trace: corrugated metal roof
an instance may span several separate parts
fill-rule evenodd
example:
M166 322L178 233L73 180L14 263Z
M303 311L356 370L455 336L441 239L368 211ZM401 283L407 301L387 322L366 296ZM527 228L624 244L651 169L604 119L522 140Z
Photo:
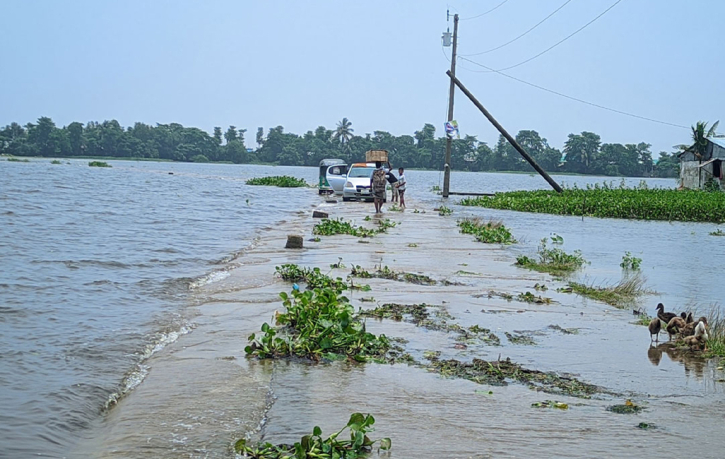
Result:
M718 138L712 137L707 139L709 140L709 141L725 149L725 138Z

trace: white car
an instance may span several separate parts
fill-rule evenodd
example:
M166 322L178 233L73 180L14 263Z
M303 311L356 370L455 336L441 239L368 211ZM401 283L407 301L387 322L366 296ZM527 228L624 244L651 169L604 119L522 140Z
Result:
M337 193L342 193L343 201L358 200L367 200L372 201L373 197L370 185L371 178L375 167L375 163L354 163L349 168L345 177L334 177L328 173L327 179L331 186Z

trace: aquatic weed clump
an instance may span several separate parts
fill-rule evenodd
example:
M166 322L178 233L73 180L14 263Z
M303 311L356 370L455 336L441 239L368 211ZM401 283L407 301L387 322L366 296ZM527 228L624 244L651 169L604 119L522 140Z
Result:
M626 276L616 284L611 286L596 286L573 282L568 283L569 288L563 291L574 293L601 301L611 305L617 308L622 309L632 304L641 296L647 293L654 293L649 291L644 287L645 279L642 275L637 274L632 276Z
M506 360L490 361L474 358L472 362L462 362L456 359L442 360L430 358L429 368L445 377L453 377L465 379L481 384L506 386L511 381L526 384L530 389L551 393L572 396L582 398L589 398L594 394L601 391L599 387L580 381L574 377L526 369L507 358Z
M512 244L517 242L508 228L505 227L502 222L491 220L485 223L479 218L469 218L458 221L458 225L461 233L474 235L478 242L487 243Z
M562 249L557 247L549 248L547 238L542 238L537 251L538 261L527 256L518 256L515 265L541 272L545 272L559 276L569 274L581 268L586 262L580 251L577 250L572 253L567 253ZM563 243L561 236L554 236L550 238L553 245Z
M385 335L377 336L366 331L365 325L355 313L347 298L341 295L341 290L330 288L319 288L305 291L293 290L290 295L284 292L280 293L286 312L275 314L276 328L265 323L261 326L261 335L252 334L249 338L250 343L245 349L245 354L265 358L291 357L293 356L317 360L324 358L334 360L347 358L359 361L382 360L391 344Z
M308 185L305 180L286 175L284 176L271 176L254 178L246 180L246 185L272 186L283 187L307 187Z
M341 290L347 289L347 285L343 279L339 277L333 279L329 276L322 273L319 267L311 268L301 267L295 264L284 264L275 267L276 273L284 280L292 282L305 282L307 285L307 289L324 288L331 288Z
M461 205L528 212L608 218L703 222L712 222L719 223L725 221L725 193L710 193L698 190L650 189L642 187L635 188L617 187L605 183L584 189L575 188L565 189L562 193L546 190L501 192L492 197L466 198L460 201Z
M388 229L396 226L396 223L388 219L378 221L378 229L370 229L355 225L352 223L341 218L337 219L324 219L313 227L313 234L328 236L341 234L345 234L363 238L372 237L378 234L387 232Z
M421 285L434 285L438 282L426 275L404 272L398 272L393 270L387 266L382 266L372 272L366 270L358 265L357 265L352 268L350 276L352 277L367 278L379 278L398 281L411 283Z
M248 445L247 439L239 439L234 445L235 452L254 459L305 459L309 458L322 459L354 459L362 457L371 452L374 445L379 442L379 450L388 450L392 447L390 437L372 441L367 434L375 430L372 427L375 422L374 416L368 414L354 413L345 427L325 439L322 438L322 431L319 426L315 426L311 435L304 435L300 441L292 445L286 444L275 445L268 442L260 443L255 446ZM340 440L340 435L349 428L350 440Z

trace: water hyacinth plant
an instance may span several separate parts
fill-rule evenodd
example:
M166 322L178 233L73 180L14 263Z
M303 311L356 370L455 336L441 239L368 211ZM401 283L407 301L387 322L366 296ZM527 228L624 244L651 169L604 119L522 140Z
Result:
M244 182L248 185L274 186L281 187L307 187L308 185L303 179L299 179L291 176L270 176L266 177L262 177L249 179Z
M539 259L535 260L527 256L521 256L517 257L516 265L541 272L547 272L554 275L563 275L571 273L582 267L587 261L582 257L581 252L577 250L570 254L559 248L549 248L547 245L547 238L543 238L540 243L537 252ZM553 244L561 244L564 240L559 236L554 235L551 239Z
M264 323L261 328L261 335L253 334L249 336L249 345L245 347L245 354L259 358L300 357L317 361L323 358L332 360L349 359L362 362L382 359L390 347L390 343L385 335L376 336L366 331L365 323L354 313L354 309L347 298L341 295L341 290L332 288L321 288L302 292L294 289L290 294L284 292L279 293L286 311L275 315L277 328Z
M112 167L111 165L103 161L92 161L87 164L91 167Z
M322 438L322 431L319 426L315 426L311 435L306 435L293 445L282 444L276 445L267 442L252 446L248 445L245 439L238 440L234 446L235 452L249 458L262 459L356 459L364 456L371 452L375 443L379 442L379 450L390 450L392 441L388 438L372 441L367 434L375 429L371 428L375 422L374 416L368 414L354 413L344 428L325 439ZM350 440L340 440L340 435L349 428Z
M461 201L461 205L528 212L608 218L677 221L708 222L725 222L725 193L712 193L696 190L650 189L643 187L631 188L610 186L605 184L582 189L576 188L566 189L561 193L546 190L501 192L492 197L465 198Z
M458 224L461 233L474 235L477 241L487 243L511 244L517 242L511 233L509 229L504 226L502 222L490 220L484 223L480 218L468 218L459 221Z

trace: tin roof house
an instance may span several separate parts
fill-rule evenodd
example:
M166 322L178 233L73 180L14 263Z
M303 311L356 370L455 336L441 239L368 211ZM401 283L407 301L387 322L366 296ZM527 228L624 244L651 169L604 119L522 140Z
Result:
M680 178L682 187L690 189L703 189L706 183L713 183L718 185L721 189L725 189L725 182L723 179L723 161L725 161L725 138L706 137L707 145L704 150L704 154L700 155L692 148L687 149L678 155L680 159Z

